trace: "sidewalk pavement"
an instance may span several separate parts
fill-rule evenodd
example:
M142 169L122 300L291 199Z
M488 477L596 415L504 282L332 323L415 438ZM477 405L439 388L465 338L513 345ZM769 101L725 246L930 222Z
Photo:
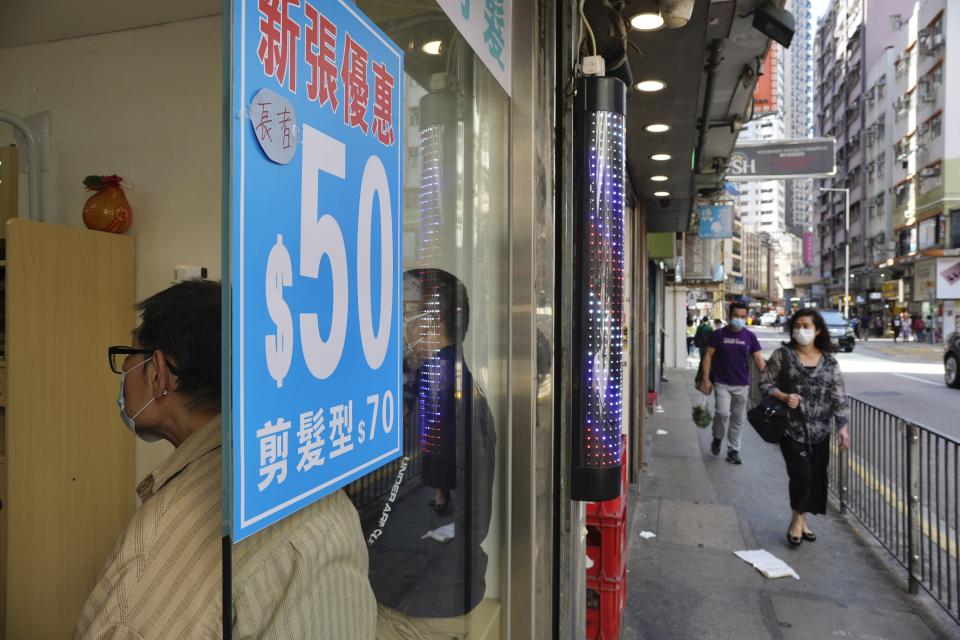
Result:
M745 639L807 640L824 638L921 639L959 637L960 628L927 598L906 593L906 574L868 534L854 527L853 521L831 509L827 515L810 517L809 523L819 540L790 549L785 538L790 516L786 470L778 447L764 443L747 424L742 437L743 466L725 462L726 442L720 457L710 454L711 429L698 429L691 421L694 369L668 369L659 402L664 411L648 418L646 429L650 450L649 464L638 486L633 488L627 583L628 592L621 637L628 640ZM769 580L732 552L764 548L790 565L801 577ZM652 531L656 538L642 539L640 531Z

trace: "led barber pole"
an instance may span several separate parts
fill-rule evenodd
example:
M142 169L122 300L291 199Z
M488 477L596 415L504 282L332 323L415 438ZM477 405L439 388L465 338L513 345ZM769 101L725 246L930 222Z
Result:
M572 494L575 500L603 501L619 496L622 458L622 381L624 254L624 189L626 87L618 78L588 77L579 80L575 105L575 236L574 329L574 426Z

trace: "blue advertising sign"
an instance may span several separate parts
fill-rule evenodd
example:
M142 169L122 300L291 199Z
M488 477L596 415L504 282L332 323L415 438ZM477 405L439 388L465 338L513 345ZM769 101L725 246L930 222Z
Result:
M731 238L733 234L733 205L708 205L699 207L699 239L722 239Z
M402 450L401 312L403 52L350 2L339 0L235 0L231 17L231 146L229 239L230 331L230 486L226 490L231 535L235 543L398 457Z

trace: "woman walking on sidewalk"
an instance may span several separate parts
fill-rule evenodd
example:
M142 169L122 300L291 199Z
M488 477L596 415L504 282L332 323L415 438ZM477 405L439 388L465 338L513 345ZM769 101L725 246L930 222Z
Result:
M848 411L844 383L837 361L831 354L835 349L820 313L811 307L797 311L791 318L788 329L791 339L772 354L763 372L761 391L787 404L790 409L787 428L780 444L789 477L789 491L792 514L787 539L792 546L799 546L803 540L814 541L816 536L807 525L806 513L821 514L826 512L830 436L833 428L837 433L841 450L849 448Z

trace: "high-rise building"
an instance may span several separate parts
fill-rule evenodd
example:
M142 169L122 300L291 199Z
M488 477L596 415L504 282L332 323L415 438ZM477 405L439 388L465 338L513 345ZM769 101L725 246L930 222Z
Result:
M881 273L887 281L901 280L896 305L915 315L930 316L936 328L946 330L953 328L956 316L953 312L957 302L938 298L936 283L946 260L960 248L960 112L960 6L953 0L926 0L901 7L888 19L887 26L894 34L892 79L890 83L892 106L892 224L895 258Z
M864 98L865 120L864 139L865 143L866 219L866 269L863 286L867 293L864 304L868 315L882 318L884 327L889 324L891 310L883 299L882 290L884 279L877 267L894 257L894 247L892 219L893 201L890 191L893 181L893 156L891 149L893 144L894 52L892 47L886 50L867 72Z
M835 0L819 23L816 51L816 133L837 136L838 175L818 186L850 188L850 230L844 231L844 193L820 192L815 208L819 273L828 289L825 303L839 303L843 289L844 243L849 241L851 303L856 311L888 316L898 310L928 317L941 334L953 327L955 301L938 299L935 288L940 261L960 250L960 178L952 178L960 165L960 117L954 116L960 106L960 5L950 0Z
M863 101L867 71L880 59L886 46L891 45L890 16L902 12L908 0L834 0L818 24L814 50L815 66L815 135L835 138L837 146L837 174L834 178L814 181L815 254L820 263L815 266L825 289L821 303L840 307L845 286L845 271L849 266L851 306L859 309L865 304L868 292L866 288L873 265L868 262L866 239L869 233L867 216L863 214L867 207L867 182L864 178L865 157L862 133L866 116ZM847 231L844 193L821 191L821 187L849 190L849 227Z
M785 126L787 138L807 138L813 136L813 40L814 32L811 0L788 0L786 8L791 11L795 19L795 33L786 57ZM799 237L812 228L812 180L790 180L785 182L786 222L788 231Z

